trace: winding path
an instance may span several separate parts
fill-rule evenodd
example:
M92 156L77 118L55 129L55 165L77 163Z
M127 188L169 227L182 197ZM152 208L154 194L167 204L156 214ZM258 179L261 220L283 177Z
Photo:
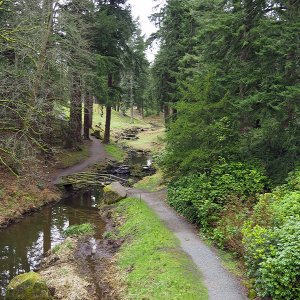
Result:
M163 191L153 193L149 193L135 189L128 189L128 196L139 198L145 201L150 208L154 210L159 217L176 236L179 240L182 248L191 258L202 274L204 279L204 283L208 289L209 297L210 300L244 300L248 299L246 295L246 290L234 276L226 270L222 266L219 258L210 247L207 246L200 238L195 227L184 218L180 216L169 206L165 202L167 192Z
M104 145L97 139L93 137L90 137L91 139L90 154L89 158L85 160L80 163L62 170L58 172L54 178L53 177L52 183L55 184L59 183L61 177L64 176L84 171L84 170L100 161L104 161L108 156L106 152L105 151Z
M203 276L204 282L208 290L210 300L247 300L246 290L234 276L226 270L222 266L219 258L214 251L203 242L200 238L195 227L191 224L183 217L178 215L175 210L168 206L165 201L166 197L166 191L162 191L151 193L135 189L128 189L128 196L140 198L151 208L175 235L179 240L183 251L189 255ZM82 171L100 161L104 161L108 157L103 146L99 140L92 138L90 150L90 157L86 160L74 166L63 170L58 173L53 180L53 184L58 183L62 176L69 175Z

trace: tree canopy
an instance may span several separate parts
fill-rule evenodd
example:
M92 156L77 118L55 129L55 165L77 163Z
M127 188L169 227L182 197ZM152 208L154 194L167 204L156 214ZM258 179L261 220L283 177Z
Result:
M299 86L299 5L298 1L223 1L219 0L207 1L182 1L170 0L165 7L159 33L162 45L152 69L158 92L157 98L165 105L165 110L172 106L175 111L175 118L170 126L166 159L166 166L170 169L174 166L180 166L179 171L189 172L204 170L211 162L223 157L229 159L256 162L263 165L275 180L282 180L289 171L293 169L299 157Z

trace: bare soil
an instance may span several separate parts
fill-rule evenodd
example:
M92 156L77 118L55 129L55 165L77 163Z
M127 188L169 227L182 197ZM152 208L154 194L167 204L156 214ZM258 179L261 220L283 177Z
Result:
M87 236L79 238L74 237L66 239L57 252L49 252L49 254L43 261L39 272L46 282L55 299L74 300L121 300L121 294L122 288L120 284L121 280L116 279L118 276L113 263L113 256L124 241L121 239L115 240L108 238L97 240L91 236ZM106 230L111 231L115 226L114 222L110 217L109 210L102 210L103 216L106 222Z

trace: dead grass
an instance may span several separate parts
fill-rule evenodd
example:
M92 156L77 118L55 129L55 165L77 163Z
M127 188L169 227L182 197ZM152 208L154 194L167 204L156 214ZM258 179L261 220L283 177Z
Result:
M19 218L26 213L34 211L46 204L51 202L56 201L60 198L60 193L54 189L50 188L44 180L35 181L31 178L24 178L18 179L4 171L0 172L0 226L4 226L10 223Z
M124 300L120 296L123 290L120 284L121 279L117 273L110 258L111 256L109 251L103 242L97 252L101 255L94 257L91 262L91 257L87 253L83 254L82 249L86 250L89 245L89 236L84 237L68 237L63 243L58 245L53 248L51 254L43 260L42 267L40 274L46 282L47 286L51 289L55 291L54 295L54 299L74 300L94 300L98 299L109 300ZM91 263L95 267L91 267ZM100 291L98 287L100 286Z
M91 284L85 276L82 276L78 270L77 262L74 258L74 250L76 247L77 242L76 239L68 238L60 246L58 251L55 251L55 254L50 256L45 259L43 268L40 272L41 275L46 282L48 287L55 289L55 299L74 300L95 300L98 298L89 291ZM56 262L53 264L54 258L55 257Z
M131 141L127 141L121 142L124 144L132 148L140 150L147 151L158 152L164 148L165 140L165 129L163 128L158 128L156 129L150 129L146 131L144 131L138 134L139 139L137 140Z

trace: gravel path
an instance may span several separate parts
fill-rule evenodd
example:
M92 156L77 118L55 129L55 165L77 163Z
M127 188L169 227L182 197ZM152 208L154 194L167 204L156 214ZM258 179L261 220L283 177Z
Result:
M104 161L108 156L106 152L105 153L104 145L97 139L93 137L91 137L90 155L89 158L80 163L75 165L76 166L69 167L58 172L51 183L55 184L59 183L61 177L64 176L84 171L84 170L100 161Z
M148 206L154 210L159 217L176 236L179 240L183 251L189 255L200 271L202 273L205 285L207 286L210 300L247 300L246 291L235 277L222 267L220 260L214 251L204 244L200 238L195 227L184 218L180 216L169 206L165 202L166 195L165 191L150 193L135 189L128 189L128 196L140 198L146 202ZM97 162L105 160L107 157L104 147L99 140L92 138L90 153L90 157L86 160L72 167L60 171L53 180L53 183L58 183L61 177L83 171Z
M154 210L159 217L176 236L180 241L182 249L190 256L202 274L203 276L205 285L207 286L210 300L244 300L248 299L246 295L246 290L233 275L223 268L218 257L210 247L206 246L203 241L199 237L196 228L192 225L184 218L180 216L170 207L165 202L166 192L162 191L154 193L148 193L134 189L129 189L128 192L129 196L140 198L146 202L148 206Z

